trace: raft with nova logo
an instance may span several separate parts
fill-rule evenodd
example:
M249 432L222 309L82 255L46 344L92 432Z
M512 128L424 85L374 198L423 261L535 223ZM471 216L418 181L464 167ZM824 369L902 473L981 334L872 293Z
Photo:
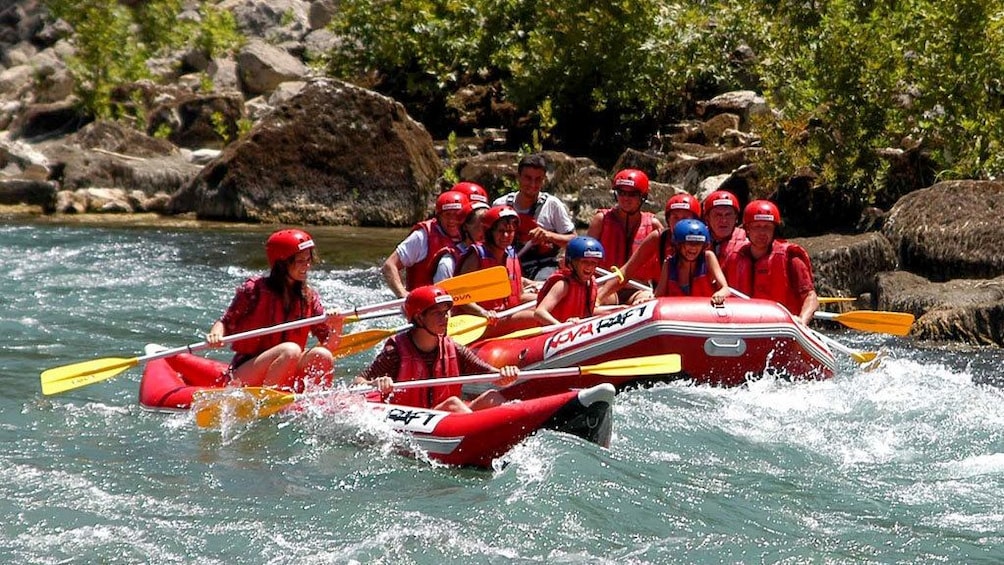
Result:
M705 297L664 297L575 323L514 332L511 337L504 336L480 341L470 345L477 355L494 366L514 364L525 370L596 363L631 357L676 353L682 358L682 372L663 375L645 375L606 377L584 375L566 378L520 382L502 390L508 398L533 398L571 387L587 387L604 382L612 383L620 390L661 381L689 379L697 383L724 386L736 386L768 373L794 379L824 379L832 377L838 363L825 343L777 303L766 300L726 300L725 305L715 306Z

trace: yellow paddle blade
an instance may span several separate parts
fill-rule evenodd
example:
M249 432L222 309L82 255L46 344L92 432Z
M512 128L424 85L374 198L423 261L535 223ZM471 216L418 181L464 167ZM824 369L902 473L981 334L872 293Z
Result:
M207 389L194 393L192 406L196 423L199 427L208 428L217 427L225 423L240 423L267 417L279 411L296 400L295 394L262 387Z
M104 358L76 363L46 370L41 373L41 387L44 395L56 394L108 379L138 364L138 358Z
M852 351L850 354L851 358L857 362L862 364L871 362L878 356L878 352L864 351Z
M859 300L855 297L817 297L820 304L840 303L853 302Z
M451 294L455 305L460 305L502 298L509 295L511 291L508 272L504 266L499 265L444 280L436 284Z
M342 336L340 341L336 349L332 351L333 355L337 358L343 357L364 351L373 347L386 339L395 335L399 331L395 329L371 329Z
M651 356L615 360L589 366L580 366L581 374L594 374L606 376L627 376L672 374L680 372L682 368L682 362L680 354L664 354Z
M913 315L908 313L881 311L852 311L836 315L834 319L849 328L878 333L886 333L898 336L908 336L915 319Z
M479 316L462 314L451 317L449 321L448 333L458 344L467 345L475 341L483 335L488 323L487 319Z

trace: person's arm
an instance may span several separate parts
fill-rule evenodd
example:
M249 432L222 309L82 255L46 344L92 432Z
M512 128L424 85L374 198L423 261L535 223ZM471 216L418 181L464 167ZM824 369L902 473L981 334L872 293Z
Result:
M603 211L597 211L592 218L588 227L586 235L599 240L602 232L602 227L604 215Z
M672 267L672 263L668 258L663 264L661 271L660 278L654 293L655 297L668 296L668 287L670 276L670 270Z
M808 325L813 318L815 313L819 307L819 302L817 293L813 289L803 297L803 305L799 317L804 325Z
M715 254L710 249L705 252L705 256L709 270L718 288L712 295L711 300L713 304L723 304L726 298L731 294L726 279Z
M382 264L381 271L385 282L395 296L399 298L404 298L407 294L406 288L402 276L402 272L405 268L396 249Z
M433 282L437 284L446 279L453 277L455 274L455 260L450 254L446 254L442 257L441 257L437 264L436 270L433 276Z
M562 201L556 197L550 195L542 206L541 212L538 218L538 227L529 232L536 243L549 243L565 248L569 242L576 237L575 226L567 209Z
M793 257L790 262L789 267L789 276L793 278L789 282L799 295L802 296L802 307L798 315L804 325L808 325L813 318L815 313L819 307L819 303L818 296L815 290L811 267L801 257Z
M544 325L559 324L563 322L556 318L551 314L551 310L557 306L567 293L567 283L563 280L559 280L548 290L547 294L540 299L534 313L534 317Z
M381 270L385 282L396 297L403 298L407 296L407 291L402 274L405 269L425 259L428 252L428 239L423 229L415 229L399 244L395 250L383 263Z
M211 347L221 347L223 337L229 333L231 328L235 328L238 322L243 319L249 314L253 300L254 283L253 279L249 279L238 287L230 304L222 316L214 322L206 335L206 342Z
M354 384L373 386L379 389L382 393L386 393L392 389L393 379L396 375L401 362L400 357L392 340L388 340L385 344L383 349L368 367L353 380Z

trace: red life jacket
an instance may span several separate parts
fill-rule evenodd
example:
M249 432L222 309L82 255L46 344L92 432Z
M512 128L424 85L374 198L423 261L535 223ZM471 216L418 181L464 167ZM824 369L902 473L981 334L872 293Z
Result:
M452 339L444 336L439 337L438 354L430 375L428 366L407 332L393 337L396 349L400 357L400 366L394 382L402 382L435 378L454 377L460 375L456 344ZM462 385L449 385L451 386L426 387L396 391L389 398L390 403L425 408L432 408L452 396L460 396L462 392Z
M272 291L266 284L266 277L256 277L247 281L244 285L251 285L253 307L248 315L237 321L234 327L227 327L225 332L229 335L275 325L304 318L317 316L324 313L323 309L312 309L311 304L315 302L313 289L307 289L310 294L306 299L295 300L287 311L281 296ZM314 326L297 328L233 342L231 347L236 353L251 356L255 356L274 346L284 342L295 342L303 349L312 330L322 342L327 336L325 323Z
M733 258L740 247L747 242L746 234L744 228L736 227L733 231L729 239L720 241L714 242L713 247L721 267L724 271Z
M598 239L603 246L606 255L600 265L608 269L614 266L623 266L631 255L635 252L647 236L654 231L653 214L649 212L641 212L641 219L632 239L628 241L627 226L617 219L617 214L609 209L601 210L604 214ZM651 280L659 278L659 264L655 257L650 257L639 268L636 275L640 280Z
M669 277L665 293L665 296L686 296L709 297L713 295L714 291L712 279L708 274L707 262L702 251L697 261L697 265L695 271L692 275L689 288L685 291L679 283L678 278L678 270L679 256L672 256L668 261Z
M749 241L738 249L725 275L730 286L754 298L770 299L782 304L792 313L796 315L801 311L803 300L793 285L789 271L791 260L796 257L801 258L811 270L811 262L805 249L798 245L782 240L772 241L770 253L754 261L751 252L751 245Z
M414 226L412 231L421 229L425 232L428 243L428 249L426 255L422 260L406 269L406 289L410 291L418 287L433 284L433 279L438 261L441 256L440 252L445 248L456 249L457 243L442 228L436 219L432 218L418 223Z
M506 248L504 265L507 269L511 292L509 296L500 299L478 302L480 306L488 310L498 311L521 304L522 286L522 268L514 250L511 246ZM488 251L483 243L474 243L467 251L463 260L471 254L477 254L480 269L486 269L499 264Z
M538 306L551 288L559 281L564 280L567 285L567 292L565 296L555 307L551 312L552 316L561 323L573 317L584 318L592 316L597 296L597 289L592 279L585 284L578 280L569 268L561 268L549 276L538 293L537 301Z

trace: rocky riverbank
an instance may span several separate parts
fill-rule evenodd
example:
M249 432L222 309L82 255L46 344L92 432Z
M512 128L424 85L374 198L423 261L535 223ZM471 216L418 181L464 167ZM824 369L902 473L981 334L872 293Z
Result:
M0 204L48 215L105 214L109 220L132 214L154 214L182 222L189 220L303 225L406 226L426 215L434 196L454 178L476 181L498 195L513 187L518 153L508 149L504 129L477 128L478 136L453 142L435 141L401 103L378 93L314 73L303 62L336 39L324 27L334 2L285 0L280 10L267 1L227 1L249 41L238 53L209 61L188 50L155 65L157 79L122 87L121 100L141 105L149 121L134 128L119 122L96 121L80 109L66 61L73 52L73 30L49 17L40 3L25 0L3 11L0 47ZM669 127L647 147L625 151L611 170L600 169L593 160L555 151L545 152L551 167L548 190L563 198L583 228L596 209L610 203L609 180L616 168L644 169L654 181L650 207L655 212L674 192L685 191L700 196L717 189L731 190L743 201L768 193L781 206L788 232L811 251L820 295L861 296L855 307L913 312L918 318L913 335L923 339L1004 345L1004 260L996 251L1004 229L990 211L1004 205L1004 185L987 181L954 181L925 186L913 171L924 156L916 147L890 148L881 152L910 190L888 210L867 208L816 185L812 172L795 171L788 184L772 192L759 185L756 163L758 140L748 127L755 114L772 111L756 92L728 92L699 104L701 115ZM468 114L485 105L485 99L465 98Z

